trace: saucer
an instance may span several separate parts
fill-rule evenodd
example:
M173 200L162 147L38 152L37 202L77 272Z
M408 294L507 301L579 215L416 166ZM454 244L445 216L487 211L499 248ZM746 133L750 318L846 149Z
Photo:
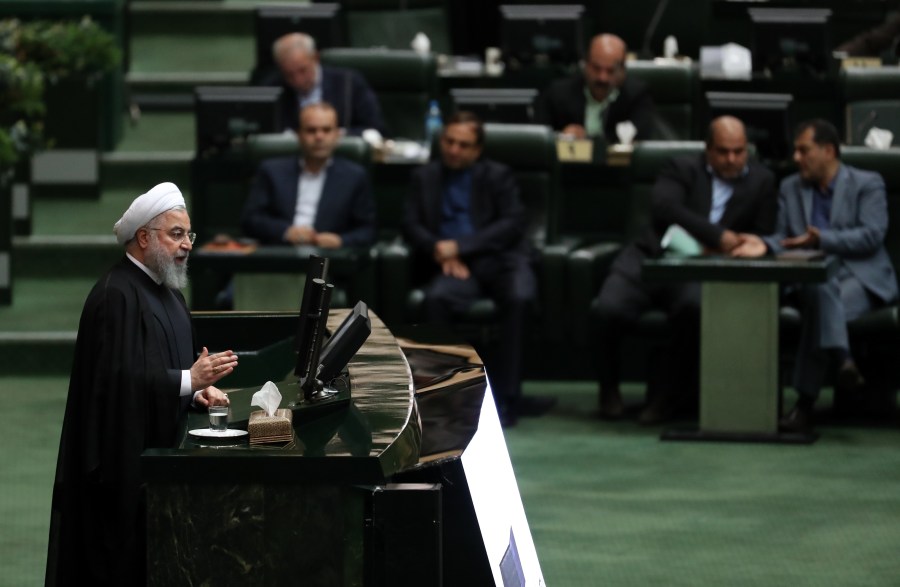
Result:
M208 428L201 428L197 429L189 430L189 434L196 437L211 438L235 438L244 436L248 434L247 430L233 429L227 429L223 431L215 431Z

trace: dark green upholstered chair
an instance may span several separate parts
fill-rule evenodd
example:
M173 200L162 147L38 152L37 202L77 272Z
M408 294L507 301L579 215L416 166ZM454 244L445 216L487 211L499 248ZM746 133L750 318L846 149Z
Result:
M852 145L862 145L866 135L872 127L887 129L894 133L895 145L900 135L900 67L881 67L879 68L849 68L841 72L840 82L845 114L845 143Z
M349 48L335 48L320 51L321 63L354 69L364 76L378 97L390 136L421 141L425 135L425 118L429 103L435 97L436 87L436 59L434 54L422 55L410 50L369 49Z
M652 189L662 165L671 157L702 152L705 144L700 141L645 141L636 144L631 158L628 203L617 202L609 204L610 209L615 209L622 232L612 238L578 248L569 255L567 266L567 308L571 312L570 327L573 340L579 344L586 344L589 339L590 324L585 318L589 315L592 300L596 297L614 259L622 245L633 239L649 222ZM645 321L648 326L657 326L665 321L661 313L649 312ZM590 212L597 215L604 214L603 210L599 209Z
M870 398L878 410L889 407L894 409L896 402L896 391L900 384L900 377L897 373L896 359L900 354L900 304L893 304L857 318L849 324L851 343L860 348L853 353L859 355L860 366L869 381ZM900 267L900 148L877 150L861 147L841 147L841 158L846 164L880 173L884 180L887 193L889 222L885 244L896 274ZM856 398L835 398L837 402L853 403Z
M295 155L299 156L301 152L297 137L290 133L266 133L249 137L246 146L246 152L251 161L256 165L265 158ZM342 136L335 151L334 155L353 161L371 171L373 157L370 145L360 137L354 136Z
M495 124L487 123L485 127L484 156L510 166L518 182L522 200L528 212L528 234L540 257L538 270L539 308L542 324L539 333L551 339L559 339L562 335L562 324L558 316L564 304L562 289L567 248L554 244L553 215L552 208L558 185L558 163L555 150L555 135L549 127L533 125ZM421 309L424 294L412 280L409 250L404 243L397 242L387 246L379 257L382 264L380 297L383 309L390 307L388 322L413 323L422 320ZM497 309L492 300L483 299L476 302L460 321L460 327L465 333L488 338L496 319Z
M694 127L693 112L693 105L698 84L697 77L697 69L688 64L657 64L652 61L631 61L627 63L627 74L645 82L654 101L657 111L656 138L662 140L691 140Z
M351 46L360 48L381 47L392 49L409 49L411 41L418 32L424 33L430 39L432 52L448 54L452 53L449 26L449 0L339 0L346 15Z

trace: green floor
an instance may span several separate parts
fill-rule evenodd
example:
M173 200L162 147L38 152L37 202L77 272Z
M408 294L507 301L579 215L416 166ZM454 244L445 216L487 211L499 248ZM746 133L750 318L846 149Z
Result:
M819 442L810 446L659 442L659 428L643 428L631 422L605 423L593 418L595 391L590 383L527 383L525 392L553 394L560 400L554 411L543 418L526 420L507 432L507 442L547 586L611 586L887 586L900 584L900 446L896 429L824 427ZM7 439L0 449L0 521L0 567L3 571L2 585L40 585L44 573L50 494L67 383L66 377L0 378ZM629 401L638 402L633 389Z

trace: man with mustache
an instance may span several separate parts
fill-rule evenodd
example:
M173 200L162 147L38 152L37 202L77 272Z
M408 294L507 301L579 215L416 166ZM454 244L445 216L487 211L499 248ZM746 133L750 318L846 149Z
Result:
M187 285L187 260L195 238L181 192L173 183L161 183L136 199L113 228L119 244L124 245L126 255L99 280L88 296L80 320L61 439L52 503L46 584L144 585L146 566L144 497L140 479L140 454L147 448L174 446L180 419L189 408L204 409L210 405L228 405L228 397L213 385L237 366L237 356L230 350L210 354L205 347L197 353L190 314L180 290Z
M779 209L775 230L765 236L741 235L741 244L731 251L732 255L749 257L781 253L792 248L818 251L839 261L837 275L824 283L804 285L798 289L802 310L802 323L793 380L798 396L796 405L779 423L781 430L789 432L810 432L813 424L813 409L828 370L835 370L835 388L849 392L857 391L864 383L851 354L846 323L870 311L894 302L898 297L897 279L884 243L888 227L888 208L885 184L880 174L852 167L840 162L840 136L835 126L822 118L801 122L795 133L793 158L799 171L783 180L780 186Z
M629 120L637 129L635 140L645 140L653 137L656 114L654 104L645 84L639 80L627 77L625 64L627 49L623 39L611 34L600 34L592 39L584 65L583 74L553 82L542 94L536 102L535 118L537 123L547 125L560 132L582 139L588 137L605 137L609 143L618 142L616 124Z

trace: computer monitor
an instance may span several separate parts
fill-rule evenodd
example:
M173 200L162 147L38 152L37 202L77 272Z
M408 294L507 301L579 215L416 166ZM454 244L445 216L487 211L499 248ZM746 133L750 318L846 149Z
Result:
M314 39L318 50L347 45L346 27L338 3L317 3L304 5L265 5L257 7L255 11L255 45L256 55L255 66L251 76L251 83L262 83L276 71L272 50L273 43L283 35L294 32L306 33Z
M455 88L450 90L455 110L466 110L476 113L484 122L515 123L529 124L533 122L534 102L539 92L533 88Z
M295 340L295 349L298 354L298 359L294 374L302 380L307 374L309 354L313 343L314 321L309 317L314 296L314 287L313 280L318 279L327 282L329 262L327 258L316 255L310 255L307 269L305 282L301 298L300 312Z
M235 142L246 140L249 135L282 131L280 99L282 89L277 87L225 86L197 86L195 90L194 113L195 113L196 147L198 155L209 155L229 150Z
M785 161L791 152L793 125L792 103L794 98L789 94L746 93L740 92L707 92L706 97L708 108L707 122L721 115L733 115L744 123L749 143L754 144L760 159L775 162Z
M319 360L318 379L325 384L337 378L346 365L368 338L371 333L371 323L368 313L367 305L362 301L358 301L353 309L336 330L323 349Z
M831 66L831 46L830 22L831 10L823 8L752 8L748 10L752 24L752 55L754 71L761 72L790 71L802 71L815 74L824 74Z
M521 64L548 63L567 65L575 64L583 57L585 46L583 24L584 5L501 5L501 50L507 64L514 67Z

